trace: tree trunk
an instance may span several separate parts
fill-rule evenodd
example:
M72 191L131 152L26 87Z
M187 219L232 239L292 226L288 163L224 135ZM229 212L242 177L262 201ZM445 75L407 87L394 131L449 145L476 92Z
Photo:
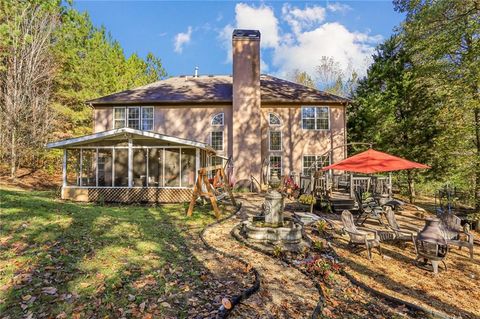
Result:
M476 107L474 111L475 130L476 138L476 150L475 171L475 210L480 213L480 108Z
M410 170L408 170L407 173L408 191L409 201L412 205L414 202L415 196L416 196L415 192L414 177L414 173Z
M16 137L15 130L12 130L11 135L11 149L10 168L10 172L11 178L15 179L16 175L16 165L17 161L16 144Z

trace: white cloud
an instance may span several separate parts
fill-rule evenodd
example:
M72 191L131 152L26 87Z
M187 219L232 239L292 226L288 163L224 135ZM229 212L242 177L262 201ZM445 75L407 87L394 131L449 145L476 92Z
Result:
M343 72L353 68L362 75L371 62L371 55L374 51L374 46L370 45L370 42L376 40L367 34L349 31L346 27L336 22L331 23L326 23L311 31L303 32L296 37L296 43L292 45L282 45L274 52L273 59L273 63L278 69L278 74L284 76L293 70L298 69L305 71L311 74L315 74L315 68L319 63L322 56L333 57L339 64Z
M288 4L284 4L282 8L282 16L285 21L289 24L292 30L295 34L299 34L303 30L306 28L310 28L324 21L325 17L326 9L320 6L305 7L305 9L301 9L297 7L293 7Z
M174 39L174 51L178 53L182 53L183 52L183 48L186 44L190 43L191 39L192 32L192 28L193 27L189 26L187 32L183 33L182 32L177 34L176 35Z
M243 29L253 29L260 30L262 39L261 46L264 47L277 47L279 40L279 24L272 8L263 4L258 7L252 6L242 3L238 3L235 8L236 18L236 28Z
M350 5L339 3L329 3L326 8L330 11L333 12L337 12L344 13L348 11L352 10L352 7L348 6Z
M231 38L234 28L257 29L261 31L262 67L263 72L268 71L284 77L296 68L314 75L315 67L319 65L322 56L332 57L337 61L344 72L348 74L353 68L359 75L364 75L367 68L371 61L371 56L377 43L383 39L380 35L371 35L370 31L362 32L348 29L338 22L325 22L328 12L345 12L353 9L347 5L339 3L331 3L324 7L317 5L300 8L289 4L283 4L281 15L277 18L272 8L263 4L257 6L240 3L235 6L235 23L227 25L219 31L219 38L228 53L227 62L231 62ZM272 59L269 66L265 61L264 54L271 54Z

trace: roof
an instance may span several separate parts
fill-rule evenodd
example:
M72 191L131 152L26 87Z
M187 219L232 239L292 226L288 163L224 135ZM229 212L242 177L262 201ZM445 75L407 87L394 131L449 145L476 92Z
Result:
M143 131L130 128L118 128L120 129L115 129L96 133L79 137L48 143L46 148L65 148L68 146L79 146L94 142L98 142L102 140L119 136L130 134L134 137L145 138L149 138L170 143L173 143L190 146L210 151L215 152L208 144L200 142L171 136L148 131Z
M232 76L224 75L207 75L209 76L189 77L185 76L177 77L173 77L136 88L119 92L109 95L88 101L94 106L109 105L157 105L188 104L232 104ZM349 100L329 93L285 80L269 75L262 74L260 77L261 99L261 104L314 104L318 103L335 104L346 104Z

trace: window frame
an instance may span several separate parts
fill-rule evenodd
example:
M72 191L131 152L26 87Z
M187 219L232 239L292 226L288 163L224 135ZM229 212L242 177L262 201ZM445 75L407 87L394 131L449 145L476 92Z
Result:
M330 108L329 106L321 105L313 105L311 106L302 106L301 109L301 123L300 123L302 130L311 131L329 131L331 127L331 121ZM328 128L318 128L317 125L317 120L322 119L324 119L317 116L317 109L319 108L323 108L327 109L327 118ZM304 109L306 109L307 108L313 108L314 110L314 117L310 117L304 118ZM306 119L314 120L314 128L305 128L304 123L305 118Z
M139 109L139 126L138 130L145 130L143 124L144 117L143 119L144 108L145 109L152 109L152 117L145 120L151 120L152 122L152 129L147 131L154 131L155 119L155 107L153 106L134 106L126 107L128 106L124 106L122 107L114 107L113 116L113 129L126 128L133 128L128 125L129 117L129 110L132 109ZM115 117L116 113L115 115L117 109L123 109L124 111L124 116L123 120ZM117 121L123 121L124 125L121 127L115 127L115 125ZM136 129L138 128L134 128L132 129Z
M269 178L273 177L272 176L272 166L271 168L272 161L272 157L279 157L280 159L279 164L280 162L280 175L279 177L280 179L283 174L283 156L280 154L270 154L269 157L268 168Z
M127 127L130 128L140 130L142 130L141 124L141 107L137 106L133 107L127 107L126 110L126 119ZM134 128L129 125L130 117L130 110L138 110L138 119L132 119L132 121L138 121L138 128Z
M211 118L210 122L211 126L216 127L223 127L225 122L225 116L224 112L221 112L214 114ZM218 116L220 116L221 114L221 124L213 124L214 119Z
M306 154L303 154L302 157L302 168L301 172L303 176L310 176L306 174L305 173L305 169L307 169L310 167L305 167L305 157L310 156L315 157L314 163L315 163L322 157L327 157L328 161L328 165L332 164L331 163L331 156L330 154L326 155L307 154Z
M210 146L216 151L224 152L224 131L222 130L215 130L210 132ZM211 136L215 133L221 133L222 147L221 149L215 149L212 142L213 142L213 137Z
M152 123L151 130L147 130L150 131L154 131L155 118L154 113L155 115L155 107L153 106L142 106L141 109L140 122L141 130L145 130L144 131L147 129L144 129L144 122L143 124L144 118L144 109L152 109L152 117L145 120L151 120Z
M124 107L114 107L113 116L113 129L117 129L127 127L126 119L126 115L127 111L125 110L128 108ZM121 109L124 111L123 118L123 119L116 118L116 111ZM123 121L123 126L120 127L116 127L116 122L118 121Z
M279 152L283 151L283 135L282 131L278 130L269 130L268 136L269 150L270 151L275 152ZM280 135L280 148L278 149L272 149L271 134L274 133L279 133Z
M279 127L283 125L283 122L281 118L277 113L273 112L269 112L268 115L268 122L270 127ZM272 116L276 117L279 121L279 124L272 124L270 120L271 119L271 115Z

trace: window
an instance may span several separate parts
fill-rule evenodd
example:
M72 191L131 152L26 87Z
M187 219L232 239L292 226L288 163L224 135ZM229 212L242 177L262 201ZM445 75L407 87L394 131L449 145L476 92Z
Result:
M329 107L302 107L302 128L308 130L329 130Z
M282 149L282 135L280 131L270 131L269 142L269 147L270 151L281 151Z
M270 177L274 176L278 176L280 178L282 174L282 160L281 156L277 155L271 155L269 158L269 169Z
M127 108L127 111L128 127L134 129L140 129L140 108L138 107L134 107L130 108Z
M211 124L213 126L224 126L224 113L222 112L223 113L219 113L212 117Z
M222 151L223 149L223 131L214 131L212 132L211 133L211 143L210 143L213 149L216 150Z
M330 163L330 159L329 155L322 156L316 155L304 155L302 164L303 170L302 168L303 175L308 176L310 176L311 172L321 168L321 167L328 166Z
M142 110L142 130L146 131L150 131L153 130L153 118L154 112L153 107L143 107Z
M279 126L281 125L281 121L278 115L277 115L273 113L269 113L269 125L272 126Z
M122 128L127 127L140 130L153 130L154 108L152 107L119 107L114 109L114 129Z
M114 108L114 129L122 128L125 127L125 123L126 109L124 108Z

